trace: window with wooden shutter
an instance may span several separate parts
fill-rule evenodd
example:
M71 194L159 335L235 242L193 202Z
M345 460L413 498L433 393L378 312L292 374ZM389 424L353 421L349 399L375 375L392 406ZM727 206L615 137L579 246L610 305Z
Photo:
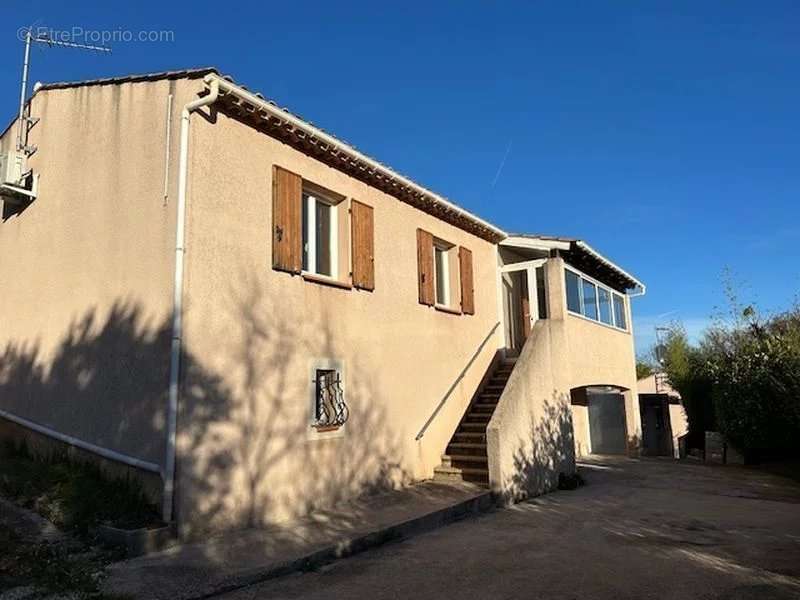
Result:
M373 208L352 199L351 204L351 234L352 256L352 283L354 287L372 291L375 287L374 274L374 223Z
M434 274L434 253L433 238L432 234L421 229L417 229L417 246L418 270L419 302L426 305L432 306L435 301Z
M459 247L459 264L461 288L461 298L462 312L470 315L475 314L474 297L474 289L472 253L468 248Z
M302 268L302 178L298 175L274 165L273 172L273 219L272 246L273 268L294 273L300 273Z

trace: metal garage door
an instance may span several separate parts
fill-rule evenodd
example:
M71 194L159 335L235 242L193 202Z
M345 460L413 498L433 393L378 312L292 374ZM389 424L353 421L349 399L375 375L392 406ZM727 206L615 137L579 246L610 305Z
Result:
M591 452L597 454L624 454L626 450L626 436L624 398L620 393L594 393L587 393Z

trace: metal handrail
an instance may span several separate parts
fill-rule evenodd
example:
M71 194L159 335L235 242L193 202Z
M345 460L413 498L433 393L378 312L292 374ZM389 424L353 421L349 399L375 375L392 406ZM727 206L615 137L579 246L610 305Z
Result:
M423 437L428 428L445 404L451 394L458 384L463 378L474 362L480 354L486 344L491 338L500 324L499 320L493 327L478 347L476 351L445 394L431 415L422 427L415 439L418 441Z

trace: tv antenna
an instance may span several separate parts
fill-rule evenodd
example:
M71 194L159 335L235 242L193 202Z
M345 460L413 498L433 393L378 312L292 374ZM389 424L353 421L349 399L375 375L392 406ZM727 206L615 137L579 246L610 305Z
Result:
M25 102L27 94L27 86L30 61L30 49L32 44L36 43L50 46L54 46L110 53L112 48L101 46L83 44L53 39L45 33L34 33L32 28L26 28L19 31L24 33L24 42L25 46L19 107L19 125L17 143L17 151L28 153L27 140L27 132L33 123L25 117Z

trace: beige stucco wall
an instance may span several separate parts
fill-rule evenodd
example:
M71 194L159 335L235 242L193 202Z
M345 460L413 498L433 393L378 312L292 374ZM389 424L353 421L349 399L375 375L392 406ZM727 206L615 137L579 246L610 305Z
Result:
M641 438L641 427L636 389L635 360L632 331L620 331L569 313L566 307L563 259L555 257L545 263L549 318L537 321L518 359L511 377L500 399L487 431L490 481L494 490L511 500L548 491L556 485L559 472L572 473L575 457L590 453L590 445L587 406L571 403L571 390L594 385L609 385L626 389L624 396L629 454L637 455ZM629 307L626 322L631 323Z
M512 372L487 429L487 449L489 460L490 486L506 501L515 501L550 491L557 487L559 473L571 474L575 469L574 443L568 379L565 372L561 367L565 342L563 322L545 319L535 323Z
M567 311L564 277L564 263L562 259L548 261L548 282L550 286L549 300L553 319L562 319L567 342L566 351L562 363L568 371L570 388L598 385L623 388L628 446L629 455L638 455L641 442L641 424L636 383L635 360L631 306L631 298L626 298L626 321L629 329L623 331L576 315ZM577 456L584 456L591 451L587 405L572 405Z
M282 520L369 490L429 478L499 344L499 326L461 381L458 377L497 322L494 246L370 187L224 114L216 114L214 124L194 115L192 125L186 280L186 347L190 366L183 386L179 422L179 512L185 534L226 525L257 525ZM337 289L271 269L272 167L276 164L336 193L374 206L375 234L375 292ZM476 315L450 315L418 303L416 228L473 251ZM345 371L345 395L352 414L341 435L315 436L310 425L311 360L319 358L341 360ZM453 384L455 388L420 442L414 438Z
M167 98L173 92L176 107L198 88L197 83L165 81L42 91L33 96L31 114L41 119L31 132L29 143L38 147L29 164L40 177L40 197L22 212L0 223L0 409L93 444L160 465L164 455L163 431L173 274L175 165L166 202L163 194ZM2 149L14 148L14 128L3 136ZM173 135L172 155L177 165L177 135ZM173 133L179 124L177 110L172 110Z

